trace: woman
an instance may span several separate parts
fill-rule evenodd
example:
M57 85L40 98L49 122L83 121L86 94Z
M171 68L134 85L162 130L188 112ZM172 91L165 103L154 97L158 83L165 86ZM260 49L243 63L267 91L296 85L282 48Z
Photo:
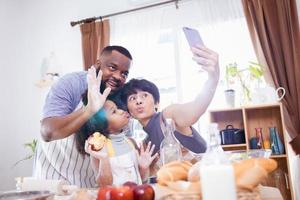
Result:
M122 100L127 104L127 108L132 117L138 120L142 125L145 131L148 135L145 142L150 141L155 145L155 153L159 151L160 144L164 137L162 129L160 125L163 119L170 118L175 122L175 136L184 147L195 153L203 153L206 149L206 143L196 130L192 128L192 125L197 122L200 117L206 110L213 97L219 78L219 72L218 55L213 51L203 46L199 46L194 48L192 48L193 58L198 64L202 66L202 69L208 73L208 79L205 84L204 87L195 99L190 102L182 104L173 104L163 109L162 112L157 112L159 101L159 92L157 87L152 83L146 80L133 79L126 83L123 89Z

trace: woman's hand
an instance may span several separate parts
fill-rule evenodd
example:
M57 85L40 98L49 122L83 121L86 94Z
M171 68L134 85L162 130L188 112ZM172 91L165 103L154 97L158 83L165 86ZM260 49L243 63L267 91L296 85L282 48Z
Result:
M87 79L88 85L88 102L86 108L92 115L96 113L103 105L105 101L111 90L110 88L106 88L103 93L102 95L100 92L100 88L102 76L102 71L100 70L97 76L96 74L96 70L93 65L92 67L88 69Z
M141 145L140 149L140 153L137 152L138 156L138 164L140 168L145 169L149 168L149 167L154 159L158 156L158 153L157 153L154 155L152 155L155 147L155 144L151 145L151 141L150 143L149 141L145 150L143 145Z
M213 78L217 80L219 79L219 63L218 54L215 52L211 50L206 47L202 46L195 46L197 47L192 47L191 50L193 54L193 60L197 62L200 66L201 65L203 70L207 71L210 78Z

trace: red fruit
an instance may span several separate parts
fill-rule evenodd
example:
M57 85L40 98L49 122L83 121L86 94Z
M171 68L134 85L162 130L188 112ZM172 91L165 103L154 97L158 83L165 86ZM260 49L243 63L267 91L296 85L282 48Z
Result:
M107 186L99 188L97 200L110 200L111 198L111 191L115 188L111 186Z
M116 187L111 191L110 200L134 200L133 194L133 190L128 186L119 186L121 187Z
M128 182L123 183L123 186L128 186L129 187L133 190L137 185L137 183L130 181L126 181Z
M154 200L155 195L154 190L151 185L147 184L142 184L144 185L139 185L134 188L133 192L134 196L134 200Z

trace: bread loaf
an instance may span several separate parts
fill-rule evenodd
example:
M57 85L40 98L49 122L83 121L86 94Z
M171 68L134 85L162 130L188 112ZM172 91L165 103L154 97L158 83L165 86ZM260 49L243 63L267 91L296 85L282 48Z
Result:
M95 151L100 151L104 146L106 142L106 137L98 132L95 132L88 140L88 144L90 145L92 150Z
M267 177L268 173L269 173L277 168L277 163L276 161L272 159L262 158L251 158L253 159L249 159L238 162L233 164L236 183L236 184L238 188L252 190Z
M183 180L187 180L188 174L188 172L192 165L190 162L186 161L173 161L163 166L158 170L157 175L157 180L158 184L163 185L167 185L168 182L172 181Z
M258 186L267 176L271 172L277 168L277 163L274 159L260 158L253 158L251 159L243 160L239 162L233 163L234 173L237 188L240 189L252 190ZM200 176L200 161L191 166L191 163L186 161L176 161L167 164L160 168L160 169L157 173L157 180L160 185L175 187L179 187L183 183L169 183L172 182L178 181L180 180L185 181L187 180L195 185L200 186L199 180L201 183Z

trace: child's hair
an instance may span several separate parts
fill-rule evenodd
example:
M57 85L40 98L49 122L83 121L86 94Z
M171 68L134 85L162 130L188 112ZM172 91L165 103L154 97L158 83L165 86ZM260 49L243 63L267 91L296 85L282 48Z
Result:
M106 116L106 112L104 108L102 108L90 118L79 130L75 135L76 145L77 148L80 154L85 154L84 145L85 147L85 142L93 133L98 132L107 137L109 133L107 129L108 127L108 121Z
M105 136L107 137L109 133L107 129L108 127L108 121L106 116L106 112L104 108L101 108L98 112L93 115L79 130L75 135L76 145L76 146L78 150L81 154L85 154L85 152L84 148L85 142L88 138L90 136L95 132L99 132ZM114 102L118 108L125 110L127 110L126 104L122 104L124 103L120 100L121 92L121 88L114 93L113 94L108 96L107 100L110 100ZM87 105L88 101L88 100L87 96L88 92L87 89L82 95L82 101L84 105Z
M135 94L140 90L140 91L144 91L149 93L153 96L154 100L154 103L159 103L160 99L160 96L159 91L156 85L153 83L145 79L132 79L124 85L122 89L121 99L123 104L127 105L127 100L130 95Z

